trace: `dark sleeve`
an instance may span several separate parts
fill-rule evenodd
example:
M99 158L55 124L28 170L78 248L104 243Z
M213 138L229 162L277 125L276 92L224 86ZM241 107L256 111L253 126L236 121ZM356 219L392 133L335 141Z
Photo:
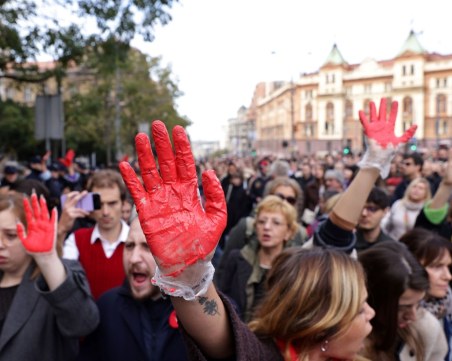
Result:
M452 235L452 228L451 224L447 220L447 216L440 224L435 224L429 221L425 214L424 209L422 209L416 219L415 226L417 228L423 228L439 234L447 239L451 239Z
M50 292L43 276L39 277L36 282L36 289L48 302L52 308L54 313L56 322L61 333L67 337L80 337L88 335L96 328L99 323L99 311L92 297L86 277L83 269L78 261L68 260L62 260L67 274L65 281L59 287Z
M228 360L243 361L255 360L264 361L284 361L278 349L272 340L266 341L260 339L248 328L246 324L241 321L234 309L232 305L225 296L220 293L220 296L225 306L225 311L227 312L233 333L235 350L235 356L221 360L224 361ZM194 341L185 331L182 326L181 328L188 351L189 359L195 361L214 361L213 359L206 357Z
M317 228L315 232L313 237L313 241L314 245L319 247L326 248L333 248L348 253L352 252L356 243L356 238L354 233L343 229L334 224L328 217L326 220L321 223Z
M246 243L246 216L245 218L240 219L238 223L233 227L229 233L227 241L225 243L221 258L215 272L215 277L216 282L221 277L227 265L227 259L229 254L231 250L236 249L241 249Z

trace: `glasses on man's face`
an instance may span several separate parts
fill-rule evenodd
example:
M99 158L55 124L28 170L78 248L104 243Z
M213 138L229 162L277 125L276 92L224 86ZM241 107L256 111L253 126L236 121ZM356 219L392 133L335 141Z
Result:
M289 196L286 197L286 196L280 193L275 193L275 195L279 197L281 199L287 201L289 204L294 205L295 205L297 200L296 199L295 197Z

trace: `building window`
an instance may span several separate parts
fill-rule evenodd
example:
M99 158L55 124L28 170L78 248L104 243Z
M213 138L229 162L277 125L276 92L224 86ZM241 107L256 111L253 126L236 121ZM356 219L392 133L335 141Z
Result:
M410 71L411 75L414 75L415 67L413 64L410 66Z
M404 64L402 67L402 75L405 76L406 74L406 67Z
M15 95L15 89L13 88L7 88L6 93L7 100L8 99L13 100Z
M384 86L385 86L385 92L391 92L392 90L392 83L390 82L386 82Z
M365 99L364 102L363 109L366 116L369 117L369 105L371 100L369 99Z
M372 89L372 84L365 84L364 87L364 93L369 94L371 93Z
M444 114L448 113L447 112L447 100L446 95L442 94L438 94L436 98L436 111L437 115Z
M405 97L403 100L403 116L406 117L412 117L413 110L412 107L413 102L411 97Z
M334 134L334 107L333 103L329 102L326 106L326 114L325 129L325 133L328 134Z
M335 83L335 74L331 74L331 82L334 83Z
M438 77L436 80L436 88L440 88L440 80Z
M27 103L31 102L32 100L32 92L30 87L28 85L26 88L25 86L24 93L24 102Z
M313 114L312 113L312 106L311 104L307 104L305 108L306 117L306 121L312 121Z
M346 100L345 107L345 117L348 118L352 118L353 116L353 105L352 101L348 100Z
M444 78L443 81L443 87L446 88L447 86L447 78Z

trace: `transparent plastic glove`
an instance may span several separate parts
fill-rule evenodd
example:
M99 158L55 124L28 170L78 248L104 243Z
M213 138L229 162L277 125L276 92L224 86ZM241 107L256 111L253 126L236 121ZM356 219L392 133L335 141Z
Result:
M23 202L27 224L27 234L25 234L24 224L20 223L17 224L17 233L25 248L31 254L37 254L50 253L55 250L56 238L57 216L56 208L53 209L50 217L45 199L41 196L38 202L38 196L34 193L31 197L31 205L26 197Z
M367 139L367 149L362 159L358 164L361 168L378 168L383 179L388 176L390 168L390 163L395 154L397 149L400 144L404 144L412 138L417 128L417 125L413 125L400 137L395 136L394 131L398 108L398 104L395 100L391 105L391 111L388 120L386 114L386 98L382 98L380 104L379 113L377 117L375 102L370 102L370 122L363 111L359 111L359 117Z
M153 279L153 283L159 286L165 293L190 299L203 294L207 289L213 277L213 268L210 261L226 224L226 205L223 191L214 171L204 172L202 176L203 187L206 199L205 210L203 209L198 192L196 169L189 142L183 128L179 126L173 128L174 154L165 125L160 121L153 121L152 131L159 162L160 175L156 165L148 137L143 133L137 134L135 142L143 183L142 185L129 163L121 162L119 167L124 180L134 200L141 225L147 241L157 263L158 269Z

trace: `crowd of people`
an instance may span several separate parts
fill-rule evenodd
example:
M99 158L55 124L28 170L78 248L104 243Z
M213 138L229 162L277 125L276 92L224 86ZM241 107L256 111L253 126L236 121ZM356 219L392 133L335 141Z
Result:
M433 153L408 152L405 146L416 131L415 125L398 138L394 133L398 103L393 102L387 115L386 99L382 99L379 110L372 101L368 112L359 112L368 147L362 154L329 154L320 158L308 155L292 159L276 159L270 155L257 159L235 157L194 160L185 132L180 126L173 129L174 150L163 122L155 121L151 128L157 154L153 154L148 136L139 133L136 138L137 163L122 162L113 169L92 170L76 160L75 151L69 150L65 157L51 162L49 153L31 158L25 168L13 162L5 162L0 187L0 360L240 360L328 361L375 360L451 361L452 293L450 286L452 257L452 216L450 204L452 193L452 150L443 144ZM80 201L93 193L100 195L99 209L87 210L79 207Z

